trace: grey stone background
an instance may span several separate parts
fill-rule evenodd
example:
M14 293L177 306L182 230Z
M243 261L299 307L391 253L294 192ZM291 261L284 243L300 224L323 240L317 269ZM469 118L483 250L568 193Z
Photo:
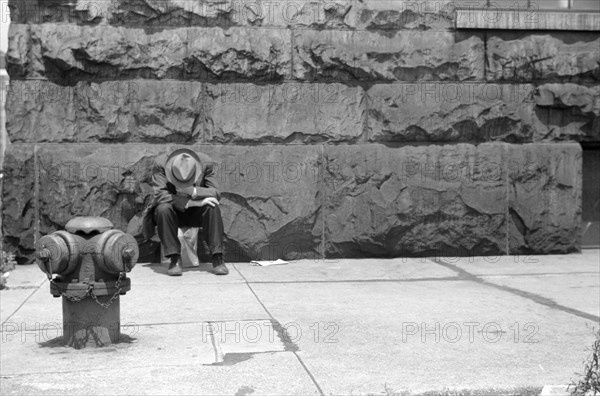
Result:
M384 257L433 255L490 255L573 252L581 247L582 142L600 141L600 37L598 32L520 31L456 29L455 1L378 0L244 1L225 0L173 1L145 0L60 2L23 0L10 2L12 8L7 67L12 81L7 100L7 129L13 146L6 154L3 205L4 244L25 262L32 256L36 237L58 230L75 215L104 216L138 237L143 197L150 192L148 167L156 153L187 145L214 158L222 188L229 261L263 258ZM143 244L150 255L156 244Z

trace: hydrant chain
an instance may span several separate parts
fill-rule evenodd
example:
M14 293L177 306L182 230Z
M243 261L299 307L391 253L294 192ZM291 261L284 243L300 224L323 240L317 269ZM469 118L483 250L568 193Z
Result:
M59 290L60 296L67 298L70 301L74 302L78 302L86 298L87 295L92 291L93 287L93 285L89 284L88 288L84 294L80 296L71 296L65 292ZM58 285L51 277L49 281L53 284L58 286Z
M115 284L115 286L117 289L113 295L107 303L101 303L98 299L93 290L93 285L90 285L90 287L89 292L92 299L98 304L104 308L107 309L114 301L120 294L121 290L120 284L122 279L125 274L124 272L121 272L117 281Z

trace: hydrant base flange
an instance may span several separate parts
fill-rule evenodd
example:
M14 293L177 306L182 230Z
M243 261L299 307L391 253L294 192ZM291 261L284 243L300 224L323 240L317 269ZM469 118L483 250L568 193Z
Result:
M70 300L63 296L62 302L63 314L63 338L65 343L69 346L79 349L89 347L101 347L118 343L120 338L120 296L116 296L110 305L106 309L91 298L86 298L76 302ZM112 296L98 296L97 298L100 303L107 304L110 300Z
M131 289L131 282L130 278L124 277L119 283L117 288L117 281L101 282L73 283L55 281L57 280L52 281L50 285L50 291L52 295L56 297L63 296L70 298L82 298L87 295L91 285L94 296L111 296L120 289L119 294L123 295Z

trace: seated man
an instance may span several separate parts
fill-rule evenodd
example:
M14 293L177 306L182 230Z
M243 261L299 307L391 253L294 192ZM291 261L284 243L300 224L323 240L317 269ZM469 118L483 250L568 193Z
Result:
M181 246L178 236L178 227L201 227L212 257L213 272L218 275L227 275L228 271L223 258L223 224L219 204L220 195L218 191L211 159L207 155L183 148L176 150L168 156L164 154L157 156L154 162L152 172L152 182L154 189L154 198L147 216L151 216L158 229L158 234L164 249L164 255L170 259L168 274L172 276L182 276Z

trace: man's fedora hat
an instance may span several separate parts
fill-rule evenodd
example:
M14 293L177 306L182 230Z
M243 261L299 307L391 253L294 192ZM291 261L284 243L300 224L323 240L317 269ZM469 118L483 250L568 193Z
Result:
M189 149L183 148L171 153L166 161L165 172L167 180L176 187L182 188L191 186L199 179L202 174L201 160L195 152Z

